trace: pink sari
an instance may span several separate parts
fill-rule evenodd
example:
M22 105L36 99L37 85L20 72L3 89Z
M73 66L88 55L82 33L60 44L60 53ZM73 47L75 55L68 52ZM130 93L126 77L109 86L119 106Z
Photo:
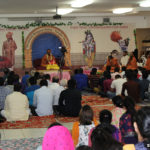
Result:
M50 128L49 128L45 134L42 145L42 150L74 150L74 146L73 141L71 135L69 131L66 127L62 126L54 126Z

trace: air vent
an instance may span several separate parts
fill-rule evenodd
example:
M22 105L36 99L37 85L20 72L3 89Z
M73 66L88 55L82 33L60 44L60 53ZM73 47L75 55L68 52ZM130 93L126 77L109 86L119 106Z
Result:
M103 23L110 23L110 18L103 18Z

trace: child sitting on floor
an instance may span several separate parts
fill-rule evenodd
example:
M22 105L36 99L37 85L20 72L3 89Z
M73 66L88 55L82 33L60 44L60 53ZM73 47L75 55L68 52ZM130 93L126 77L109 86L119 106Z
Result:
M72 136L74 143L75 146L88 145L88 135L91 129L97 125L97 123L94 119L93 121L93 111L91 107L87 105L83 106L79 115L79 121L75 122L73 125L72 132Z

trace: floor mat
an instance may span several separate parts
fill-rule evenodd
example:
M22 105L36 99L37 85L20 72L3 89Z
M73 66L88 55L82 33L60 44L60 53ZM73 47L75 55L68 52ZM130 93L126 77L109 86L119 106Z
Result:
M0 148L0 149L5 150L36 150L38 146L42 144L42 139L44 138L28 138L28 139L12 140L7 140L1 141Z
M31 128L47 128L51 123L56 122L55 116L53 115L51 116L45 116L41 117L35 116L30 117L29 120L25 121L20 121L8 122L0 123L0 129L16 129Z

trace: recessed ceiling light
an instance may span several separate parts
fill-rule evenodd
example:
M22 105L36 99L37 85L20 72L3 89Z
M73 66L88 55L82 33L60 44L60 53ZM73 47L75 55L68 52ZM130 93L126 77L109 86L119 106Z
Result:
M72 9L58 9L57 12L59 15L64 15L72 12L74 10Z
M134 9L132 8L116 8L118 9L114 9L113 12L115 14L121 14L130 12Z
M150 7L150 1L146 0L148 1L144 1L139 4L141 8L142 7Z
M71 7L83 7L87 5L89 5L93 3L93 0L76 0L71 3Z

